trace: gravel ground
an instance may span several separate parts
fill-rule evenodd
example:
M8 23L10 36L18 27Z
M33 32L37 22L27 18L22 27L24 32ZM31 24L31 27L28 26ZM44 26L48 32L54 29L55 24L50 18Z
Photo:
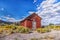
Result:
M46 37L54 38L51 40L60 40L60 31L57 31L53 30L53 31L45 33L39 33L35 32L28 34L15 33L7 36L0 37L0 40L30 40L32 38L42 38L42 40L50 40L45 38Z

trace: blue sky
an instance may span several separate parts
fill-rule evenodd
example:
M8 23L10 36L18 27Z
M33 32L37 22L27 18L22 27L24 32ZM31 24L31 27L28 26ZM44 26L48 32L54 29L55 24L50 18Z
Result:
M16 22L14 21L19 21L32 13L35 12L42 18L42 23L43 25L47 25L51 23L56 24L60 24L60 1L58 0L0 0L0 19L5 21L9 21L14 22L12 21Z
M0 9L3 8L4 8L3 12L5 13L1 14L2 15L6 16L7 15L11 15L11 17L13 17L17 19L22 18L20 17L27 15L27 13L30 9L31 10L35 11L35 7L36 8L34 4L33 6L33 0L27 1L29 0L0 0ZM30 6L31 6L31 7L30 8ZM26 15L24 15L24 14L25 14Z
M39 1L35 3L34 2L33 4L34 0L0 0L0 9L4 9L2 10L4 11L0 10L1 11L4 13L2 13L0 12L0 14L1 16L5 15L3 16L11 15L9 16L16 18L14 19L19 19L24 17L22 16L26 16L30 14L27 12L31 11L34 11L35 13L37 6L35 5L39 4L37 3L42 1Z

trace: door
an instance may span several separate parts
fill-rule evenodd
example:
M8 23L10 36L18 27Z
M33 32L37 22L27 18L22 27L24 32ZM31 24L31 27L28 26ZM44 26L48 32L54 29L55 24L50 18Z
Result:
M32 30L36 30L36 21L34 19L32 22Z

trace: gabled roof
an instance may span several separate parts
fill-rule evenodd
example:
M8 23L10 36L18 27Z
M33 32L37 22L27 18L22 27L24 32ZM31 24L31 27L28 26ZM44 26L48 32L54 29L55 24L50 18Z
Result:
M35 16L35 15L39 17L36 13L34 13L30 15L23 20L19 22L21 22L28 19L28 20ZM40 18L41 18L41 17L40 16Z

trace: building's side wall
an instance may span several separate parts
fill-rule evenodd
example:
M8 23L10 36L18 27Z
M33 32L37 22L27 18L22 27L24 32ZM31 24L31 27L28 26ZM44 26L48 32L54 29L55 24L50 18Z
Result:
M28 19L27 23L27 27L31 29L32 29L32 21L29 21Z
M19 24L22 26L27 27L27 20L24 20L24 21Z
M27 20L24 21L24 26L27 27Z
M37 20L36 23L36 27L39 28L41 27L41 20L39 20L35 19Z

